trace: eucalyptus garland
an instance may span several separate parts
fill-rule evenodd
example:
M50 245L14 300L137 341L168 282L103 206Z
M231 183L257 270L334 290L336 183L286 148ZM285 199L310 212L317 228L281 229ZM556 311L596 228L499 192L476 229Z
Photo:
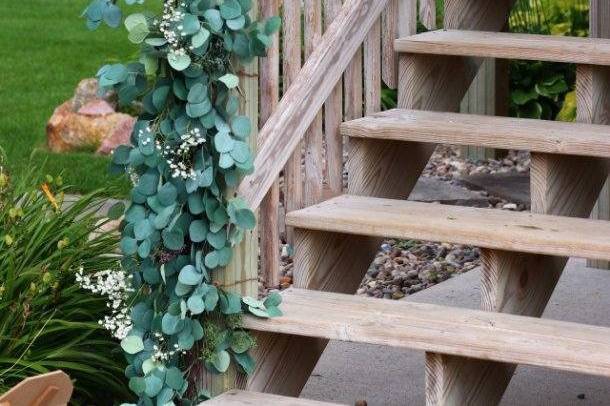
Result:
M189 374L200 361L209 372L225 373L232 363L248 374L253 370L253 361L248 352L256 342L240 325L242 313L249 312L260 317L280 316L280 295L273 294L263 300L239 296L226 290L213 278L216 271L230 263L234 246L242 240L245 231L255 228L255 216L243 200L227 196L227 190L236 187L240 178L253 170L253 157L247 142L252 129L248 117L239 115L238 67L265 53L280 25L278 16L259 22L252 21L248 14L252 7L251 0L164 0L162 15L145 12L131 14L124 19L116 0L94 0L83 13L89 28L94 29L103 23L116 28L123 22L131 42L142 45L138 63L105 65L96 73L101 91L115 91L122 106L141 100L143 110L131 136L131 146L119 146L113 153L111 170L116 173L128 172L134 183L121 231L122 267L132 274L132 286L139 294L131 312L131 328L121 343L129 364L125 371L131 389L139 396L138 405L188 405L200 401L204 395L188 388ZM127 5L145 2L141 0L124 0Z

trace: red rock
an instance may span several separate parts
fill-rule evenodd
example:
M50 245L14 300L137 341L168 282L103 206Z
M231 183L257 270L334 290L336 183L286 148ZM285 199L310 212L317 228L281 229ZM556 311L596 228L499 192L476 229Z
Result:
M136 122L136 118L129 116L129 117L120 122L115 128L113 132L107 137L103 139L101 144L95 153L107 155L111 153L117 146L122 145L126 145L130 144L130 137L134 126Z
M97 78L88 78L80 81L76 88L74 96L72 100L72 107L73 111L78 111L87 104L92 101L103 100L109 103L114 109L116 106L116 102L117 96L115 92L111 91L101 96L99 94L99 88Z
M134 121L134 118L126 114L120 113L114 113L103 116L89 116L76 113L72 110L72 99L59 106L54 112L51 118L47 124L47 143L49 148L54 152L63 152L82 149L93 149L95 150L101 146L103 140L113 134L119 125L120 125L126 120Z
M77 111L79 114L91 116L104 116L110 114L115 113L114 108L107 101L100 99L96 99L98 100L93 100L88 102Z

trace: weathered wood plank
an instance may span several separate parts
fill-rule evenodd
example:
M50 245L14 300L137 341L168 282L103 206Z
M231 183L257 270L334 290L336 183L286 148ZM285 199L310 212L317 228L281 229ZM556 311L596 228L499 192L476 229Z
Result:
M301 42L302 38L301 21L301 3L297 1L285 1L283 4L283 19L282 23L283 29L282 59L283 63L283 94L286 95L287 91L297 79L299 73L301 68ZM285 184L284 197L284 203L286 211L296 210L304 207L303 202L303 177L302 158L303 146L302 141L299 141L286 164L284 170L284 180ZM292 229L286 229L288 243L293 243Z
M396 50L400 52L445 55L535 60L581 64L600 65L606 66L610 64L610 40L606 39L507 33L500 32L465 31L457 30L439 30L419 34L409 37L396 40L395 45Z
M425 27L429 30L433 30L437 28L436 17L436 0L419 0L419 14L420 20Z
M344 112L345 119L349 119L358 118L363 116L363 58L362 47L359 47L350 63L347 67L343 78L345 91Z
M396 89L398 85L397 68L398 59L394 50L394 40L398 38L398 0L390 0L382 15L382 81L391 89Z
M365 115L372 114L381 110L381 22L379 19L373 26L367 36L364 43L364 97Z
M337 404L290 397L286 397L261 393L232 390L222 395L207 401L200 404L200 406L340 406Z
M485 59L480 68L478 73L461 103L460 111L463 113L486 115L495 115L496 111L496 94L495 90L496 86L496 61L493 59ZM460 150L462 156L474 160L493 158L496 152L491 149L476 145L470 145L468 146L463 146Z
M343 88L340 81L332 91L324 106L324 132L326 144L326 184L327 190L324 197L335 196L341 194L343 187L343 139L338 128L343 120ZM329 28L332 22L339 14L342 6L342 0L324 0L324 22L326 31Z
M359 196L343 195L313 206L288 214L285 222L292 227L337 233L454 243L494 249L559 256L577 256L588 258L610 259L610 222L567 217L456 206L451 206Z
M308 336L336 340L413 349L485 360L520 363L562 370L610 377L610 328L461 308L400 301L383 301L351 295L290 288L283 293L283 317L264 319L249 316L244 319L244 325L250 329L283 334Z
M278 288L280 284L279 243L279 208L280 198L279 181L275 180L260 207L259 220L260 240L260 274L263 285L268 288ZM259 127L263 125L276 108L279 101L279 65L280 61L279 44L279 36L275 35L266 57L259 60L260 100L260 108ZM259 0L261 17L267 18L279 14L279 0Z
M322 111L319 110L312 122L304 137L305 157L305 167L304 178L305 182L304 191L304 205L307 206L314 204L322 200L323 196L324 163ZM304 0L304 5L303 9L304 17L304 41L305 61L309 58L319 44L322 33L322 0Z
M344 136L372 139L463 145L477 145L494 148L525 150L555 154L588 156L610 158L610 126L579 123L572 123L503 117L411 110L396 109L379 113L359 119L343 123L340 128Z

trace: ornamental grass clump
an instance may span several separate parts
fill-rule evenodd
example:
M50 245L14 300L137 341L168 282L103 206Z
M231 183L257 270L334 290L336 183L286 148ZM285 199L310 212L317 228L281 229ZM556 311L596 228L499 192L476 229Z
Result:
M85 276L117 267L116 252L119 240L116 231L103 231L109 220L95 214L104 201L99 192L86 195L68 204L61 201L66 190L59 177L35 181L34 170L18 179L11 178L0 161L0 394L27 377L59 369L66 372L75 383L74 404L111 405L114 398L124 398L130 395L123 374L125 363L120 352L115 350L115 341L99 323L106 315L106 299L83 290L74 282L79 268Z
M118 147L113 154L111 170L116 173L128 173L134 184L122 226L121 249L124 255L122 266L132 277L132 286L139 294L130 311L132 327L120 343L130 364L125 371L130 387L139 397L138 405L192 404L206 397L206 388L189 386L189 382L206 382L199 374L202 368L211 373L224 374L232 366L248 374L254 367L249 351L255 344L250 334L241 328L241 316L245 311L262 318L280 315L280 295L274 294L263 300L243 297L224 288L215 275L230 263L234 247L240 243L246 231L255 228L255 216L244 201L232 195L241 177L253 171L253 156L249 146L252 126L249 118L240 114L239 71L244 64L264 55L280 25L279 17L254 22L251 17L252 0L164 0L161 15L150 12L134 13L123 19L119 5L114 0L93 0L84 13L88 27L94 29L103 23L112 27L125 26L130 41L141 46L140 59L134 63L105 65L96 73L101 91L115 90L122 106L141 100L143 107L131 137L131 144ZM128 6L137 0L124 0Z

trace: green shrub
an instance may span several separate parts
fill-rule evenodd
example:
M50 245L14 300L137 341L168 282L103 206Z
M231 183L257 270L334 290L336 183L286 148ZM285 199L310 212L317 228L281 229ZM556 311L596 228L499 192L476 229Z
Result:
M37 183L33 177L34 170L19 179L11 179L3 169L0 155L0 394L26 377L59 369L65 371L75 383L75 403L103 405L112 403L112 398L125 399L129 397L124 380L124 359L115 342L98 322L107 313L106 300L81 289L75 282L75 271L82 266L86 275L117 267L117 261L114 255L118 244L118 234L102 230L109 220L97 217L96 211L104 202L99 192L84 196L61 208L63 195L66 189L61 185L61 179L47 177L44 183Z
M562 110L562 117L572 117L574 113L563 108L567 94L575 88L575 66L570 64L563 64L535 61L511 61L510 78L510 85L511 93L510 106L511 116L555 120ZM550 35L581 36L588 36L588 0L518 0L509 20L511 32Z

